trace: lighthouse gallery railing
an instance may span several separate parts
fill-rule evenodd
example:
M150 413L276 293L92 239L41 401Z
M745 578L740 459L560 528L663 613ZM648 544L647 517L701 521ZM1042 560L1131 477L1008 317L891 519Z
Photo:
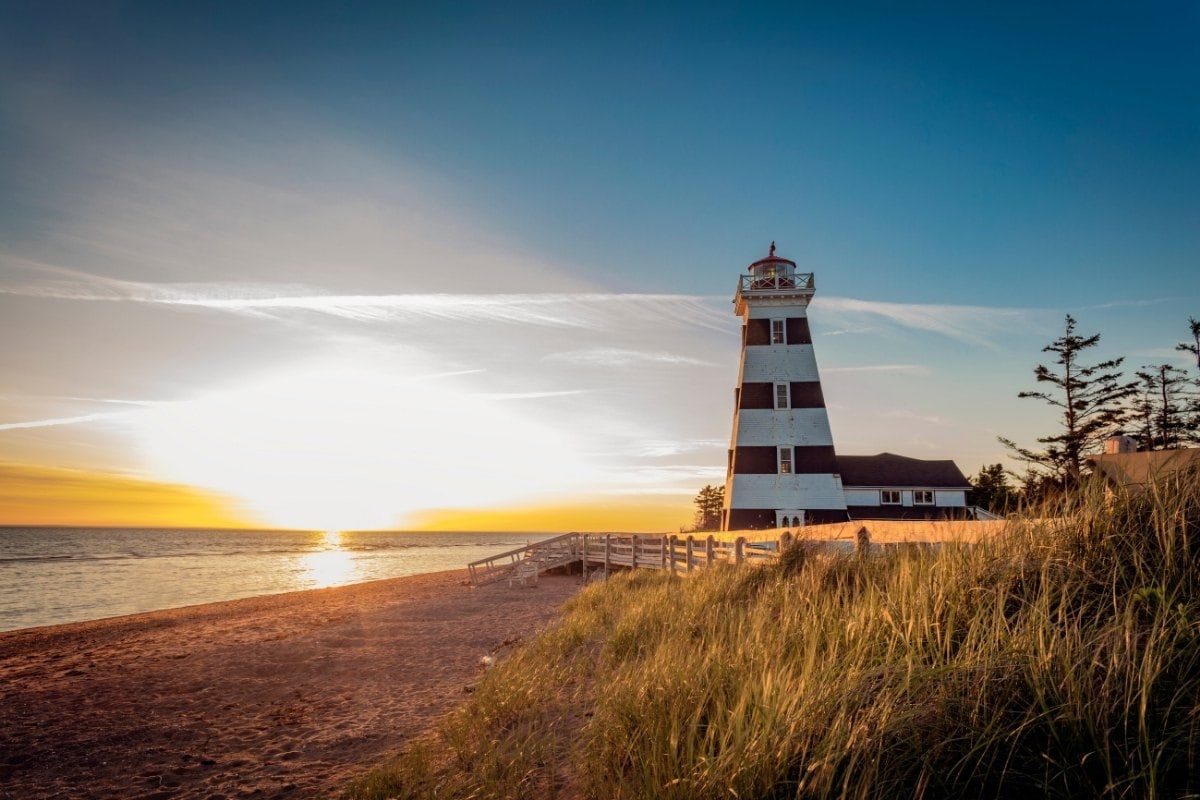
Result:
M741 275L739 283L739 291L760 291L803 290L810 291L815 290L815 281L813 273L793 273L762 276L754 275Z

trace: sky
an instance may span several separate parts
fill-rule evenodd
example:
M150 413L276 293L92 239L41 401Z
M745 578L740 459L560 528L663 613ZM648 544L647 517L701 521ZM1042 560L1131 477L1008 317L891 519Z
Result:
M730 303L739 275L771 245L817 278L810 320L837 452L953 459L967 475L1008 458L997 435L1031 446L1055 427L1052 408L1018 397L1070 313L1084 334L1101 333L1094 359L1125 357L1125 367L1186 362L1174 348L1200 310L1200 7L1194 3L949 3L629 4L9 2L0 14L0 524L242 525L340 529L672 530L690 523L697 490L723 481L739 355L738 321Z

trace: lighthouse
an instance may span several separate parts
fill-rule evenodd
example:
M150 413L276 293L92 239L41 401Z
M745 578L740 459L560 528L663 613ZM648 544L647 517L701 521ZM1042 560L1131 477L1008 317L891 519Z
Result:
M773 242L767 257L749 265L748 274L740 276L733 303L735 312L742 320L742 346L727 469L722 530L760 529L847 520L848 513L807 318L807 309L816 289L813 273L798 273L794 262L776 255Z

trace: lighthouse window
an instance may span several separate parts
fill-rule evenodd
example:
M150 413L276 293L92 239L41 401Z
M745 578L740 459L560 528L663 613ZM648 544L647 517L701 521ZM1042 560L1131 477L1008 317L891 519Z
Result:
M793 451L792 447L779 447L779 473L784 474L791 474L793 471L793 465L792 461Z
M899 505L901 502L901 492L898 490L881 490L881 504L886 505Z
M786 344L785 320L779 319L771 319L771 340L772 344Z
M914 505L934 505L934 492L929 490L914 490Z
M786 409L790 408L789 388L789 384L785 383L775 383L775 409Z

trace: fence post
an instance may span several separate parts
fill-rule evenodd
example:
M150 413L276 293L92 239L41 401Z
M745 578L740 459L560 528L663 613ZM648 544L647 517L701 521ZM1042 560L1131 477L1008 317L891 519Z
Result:
M710 534L706 537L705 548L706 565L711 566L714 562L714 536Z
M581 559L582 573L582 580L585 585L588 581L588 534L583 532L581 541L582 547Z
M784 551L790 548L793 542L793 536L790 530L787 530L780 536L778 550L780 554Z
M631 549L631 569L636 570L638 567L638 534L632 534L631 539L632 546Z
M685 551L686 555L686 572L688 573L692 572L693 568L694 542L694 536L689 534L686 539Z
M870 535L868 530L865 526L861 526L856 534L856 544L855 549L857 555L865 557L869 554L871 547Z
M677 538L675 534L670 535L668 543L669 547L669 555L670 571L672 575L675 575L677 570L676 559L676 550Z
M605 580L607 580L610 574L611 537L611 534L605 534L603 559Z
M744 550L746 542L745 537L738 537L735 541L735 563L740 566L744 561Z

